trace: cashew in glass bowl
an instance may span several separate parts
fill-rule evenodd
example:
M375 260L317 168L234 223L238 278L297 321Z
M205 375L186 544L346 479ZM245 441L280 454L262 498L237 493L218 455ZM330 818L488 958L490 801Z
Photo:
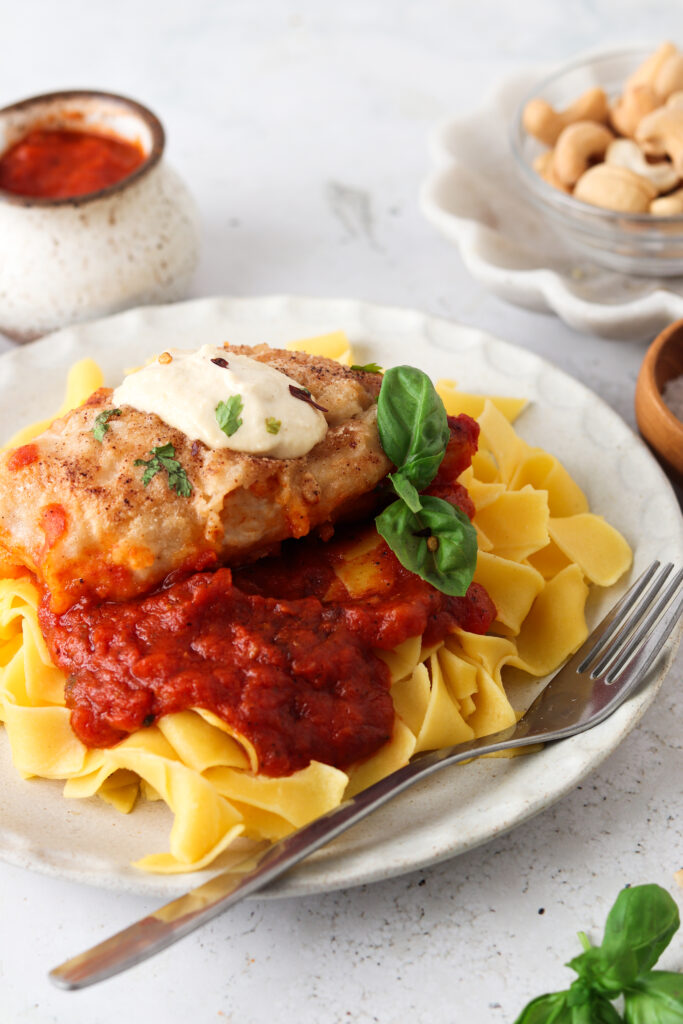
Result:
M679 215L683 214L683 187L665 196L653 200L650 204L650 213L656 216L666 216Z
M560 181L569 186L573 186L595 159L602 159L614 136L606 126L592 121L582 121L571 125L564 129L558 138L553 157L553 169Z
M547 102L539 98L531 100L526 104L523 114L523 124L525 131L547 145L553 147L564 127L584 120L606 123L608 115L608 103L606 93L600 88L592 88L584 93L573 103L563 111L557 111Z
M680 177L683 177L683 109L665 106L659 108L646 116L640 123L636 131L635 137L646 155L655 156L668 156L671 160Z
M574 197L591 205L626 213L646 213L650 211L650 204L657 195L657 189L651 182L625 167L602 163L589 168L579 179L574 190Z
M666 195L683 183L683 55L671 42L665 42L626 79L622 93L610 107L604 89L591 88L561 112L540 98L531 99L523 109L522 124L527 133L554 148L535 158L533 167L546 182L584 202L621 212L652 213L659 216L680 212L677 200L665 203Z
M625 82L625 91L636 86L646 85L655 89L657 79L665 64L678 53L676 46L667 40L635 70Z
M536 171L543 179L556 188L567 193L571 192L570 187L562 182L554 171L553 160L554 150L549 150L536 157L532 165Z
M650 163L637 143L630 139L622 138L612 140L605 154L605 163L615 166L625 167L641 177L647 179L656 189L658 193L668 192L676 186L680 179L678 173L668 161Z
M609 119L612 126L618 134L628 137L633 137L640 121L660 105L660 100L652 87L646 83L627 87L610 110Z

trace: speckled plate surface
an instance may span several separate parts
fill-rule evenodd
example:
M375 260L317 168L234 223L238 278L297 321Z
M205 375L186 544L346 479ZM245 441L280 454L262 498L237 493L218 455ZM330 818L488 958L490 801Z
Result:
M59 407L66 370L74 360L89 354L101 363L107 382L115 384L126 367L161 349L222 342L278 344L340 328L347 330L360 362L375 360L385 366L403 362L417 364L434 377L449 376L471 391L527 396L532 402L517 423L521 436L554 452L584 487L593 510L603 514L625 534L635 551L634 577L654 558L683 560L683 527L678 505L668 482L643 444L603 401L579 383L536 356L476 330L407 310L373 306L353 301L274 297L259 299L204 299L176 305L138 309L104 320L69 328L0 358L0 438ZM437 862L474 847L528 819L567 793L618 745L652 701L674 656L674 641L670 642L639 694L595 730L523 758L476 762L442 772L408 792L298 867L263 896L289 896L332 890L390 877ZM100 800L64 801L60 783L41 780L21 781L11 766L5 733L0 736L0 857L14 864L90 884L162 897L177 894L209 877L211 872L169 877L144 876L129 866L130 860L166 848L171 815L160 804L145 804L124 818ZM593 624L629 583L592 595L588 616Z
M616 272L599 266L576 250L536 211L519 179L510 143L511 126L520 103L551 68L543 66L505 78L476 112L445 121L433 131L429 145L434 166L420 188L420 206L424 215L447 239L455 243L468 270L477 281L507 301L532 310L556 313L562 320L581 331L616 340L651 340L667 324L683 315L683 277L644 277Z

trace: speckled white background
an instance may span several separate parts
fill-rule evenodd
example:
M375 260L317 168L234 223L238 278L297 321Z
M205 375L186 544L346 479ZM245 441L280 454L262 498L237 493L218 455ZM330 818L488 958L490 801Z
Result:
M591 339L552 319L506 306L472 283L454 251L420 218L416 190L427 166L426 134L437 118L471 108L496 77L536 60L563 60L579 50L615 42L683 38L683 10L677 0L522 0L513 6L504 0L347 1L228 0L120 0L114 7L80 0L25 0L19 5L0 0L3 52L0 67L0 104L48 89L80 86L124 91L146 102L163 118L169 136L168 157L191 186L203 217L203 256L193 294L279 292L360 298L415 307L470 323L544 355L593 388L631 424L634 383L644 346ZM615 893L626 882L658 881L683 900L672 873L683 866L681 699L683 660L680 656L657 701L636 731L581 788L531 822L480 850L425 872L358 890L297 900L249 902L132 973L82 993L65 994L51 989L44 973L58 961L153 908L149 901L79 887L0 865L0 1018L5 1022L107 1024L134 1017L150 1024L215 1022L313 1024L420 1021L430 1024L510 1022L529 998L571 980L562 963L579 950L573 933L581 927L597 937ZM683 940L678 938L661 963L683 970Z

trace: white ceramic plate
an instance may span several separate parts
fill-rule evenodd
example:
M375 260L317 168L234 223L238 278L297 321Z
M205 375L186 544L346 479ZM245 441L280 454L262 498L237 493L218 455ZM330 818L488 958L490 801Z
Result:
M108 383L117 383L123 370L155 351L224 341L278 344L340 328L347 330L361 363L374 359L386 367L403 361L419 365L434 377L449 376L474 391L528 396L533 402L518 421L522 436L555 452L585 488L592 508L604 514L626 535L635 550L634 575L654 558L683 559L683 532L677 502L666 479L646 449L614 412L585 387L530 353L497 340L477 330L407 310L378 307L350 301L274 297L261 299L209 299L162 307L148 307L65 330L0 358L0 438L59 407L67 367L87 354L101 362ZM476 846L531 817L566 793L617 746L654 697L674 654L671 642L642 692L598 729L526 757L475 763L445 771L411 790L301 865L268 892L268 896L295 895L336 889L384 878L434 863ZM144 804L125 818L97 799L65 802L58 782L19 779L11 766L4 732L0 738L0 856L11 863L91 884L161 896L179 893L212 873L164 877L142 875L128 864L139 856L166 848L171 815L159 804ZM624 585L595 596L589 610L592 622L617 598Z
M562 320L581 331L619 340L649 340L668 324L683 315L683 278L654 278L623 274L603 268L576 252L533 207L519 179L510 144L510 130L519 104L550 68L543 66L506 78L474 113L443 122L432 134L430 150L435 167L420 188L420 204L423 214L444 236L458 246L463 261L474 278L503 299L532 310L556 313Z

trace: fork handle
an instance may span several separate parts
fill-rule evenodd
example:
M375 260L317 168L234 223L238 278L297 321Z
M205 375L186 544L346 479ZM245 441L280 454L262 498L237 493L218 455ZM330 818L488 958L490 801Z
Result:
M516 725L492 735L421 755L400 769L275 844L247 857L235 868L224 872L90 949L68 960L50 972L49 977L57 986L67 989L80 989L117 974L139 963L170 945L249 895L264 887L309 855L345 831L406 789L441 768L477 756L537 742L537 736L525 732L522 720Z

